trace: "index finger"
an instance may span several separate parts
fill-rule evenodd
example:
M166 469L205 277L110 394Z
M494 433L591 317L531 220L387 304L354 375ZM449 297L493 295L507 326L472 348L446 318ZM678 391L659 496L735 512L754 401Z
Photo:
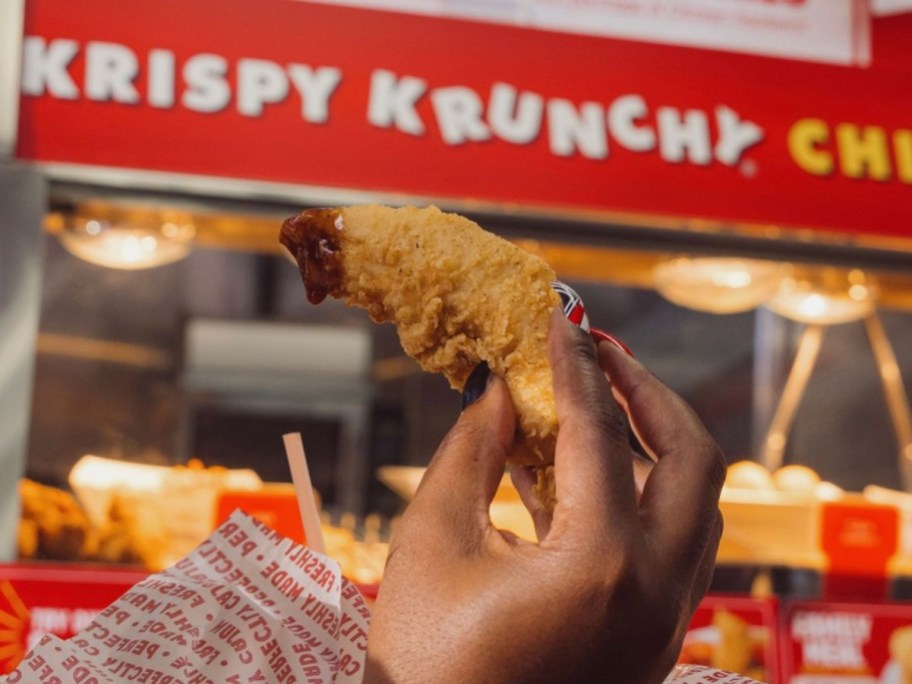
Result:
M554 397L560 429L557 437L554 472L557 501L551 531L559 533L568 528L580 527L588 536L594 533L611 534L628 529L621 523L636 521L636 500L629 442L623 415L611 393L610 387L598 363L595 348L589 335L570 323L559 313L551 318L549 333L549 356L552 369Z
M725 475L725 460L721 450L692 409L678 396L638 362L609 344L601 344L598 348L600 364L610 378L614 389L619 396L639 437L658 460L646 482L640 504L640 516L651 537L655 539L659 554L666 554L674 565L696 566L700 562L705 547L710 543L718 513L718 501Z

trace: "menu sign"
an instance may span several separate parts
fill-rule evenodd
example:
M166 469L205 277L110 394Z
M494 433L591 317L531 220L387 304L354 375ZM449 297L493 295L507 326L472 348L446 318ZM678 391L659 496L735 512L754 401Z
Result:
M785 607L783 649L784 684L904 684L912 680L912 605L798 602Z
M317 0L336 4L500 22L542 29L637 40L842 64L865 64L870 56L867 7L864 0L503 0L495 3L483 0Z
M17 157L47 164L78 179L81 167L132 169L411 196L415 201L508 203L553 212L570 210L648 216L661 226L682 218L863 235L912 238L912 91L905 86L908 74L874 64L868 69L731 54L721 63L717 52L486 23L287 0L227 0L188 3L177 0L94 0L92 14L65 0L37 0L27 3ZM909 39L899 25L878 48L878 55L904 54ZM809 10L820 3L725 0L725 7L795 5ZM844 7L844 0L825 0L827 8ZM288 198L287 186L271 188Z

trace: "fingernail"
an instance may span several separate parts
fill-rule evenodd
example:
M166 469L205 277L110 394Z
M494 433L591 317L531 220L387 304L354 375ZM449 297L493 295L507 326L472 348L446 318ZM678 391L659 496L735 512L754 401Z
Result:
M578 293L566 284L560 281L551 281L551 287L559 296L561 300L561 306L563 314L567 319L585 331L590 331L590 326L587 313L584 305Z
M596 328L592 328L590 333L598 345L599 342L608 342L632 358L637 358L630 348L616 337L602 330Z
M482 362L474 369L467 380L462 393L462 409L464 410L483 396L488 386L491 373L487 362Z

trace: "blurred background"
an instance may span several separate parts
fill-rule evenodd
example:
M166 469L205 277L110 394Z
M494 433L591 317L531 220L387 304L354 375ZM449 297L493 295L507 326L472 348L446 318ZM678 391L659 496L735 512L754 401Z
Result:
M336 301L308 304L297 267L277 243L282 220L306 207L372 202L439 206L465 215L544 259L582 296L593 324L621 338L649 368L691 403L736 467L722 500L728 521L716 588L747 595L824 596L829 575L872 576L885 585L841 596L901 599L912 540L912 426L907 389L912 376L912 90L912 4L901 0L511 0L507 2L368 0L337 2L215 0L193 3L92 1L91 9L58 0L0 0L0 407L0 520L6 561L111 562L155 570L190 549L217 521L224 492L264 492L260 514L279 516L294 494L281 435L301 432L327 535L348 572L370 586L380 581L387 537L430 457L460 411L460 395L403 355L395 331ZM839 566L821 529L833 501L862 513L889 508L894 527L869 527L855 557L886 555L875 570ZM503 525L529 532L514 495L505 488Z

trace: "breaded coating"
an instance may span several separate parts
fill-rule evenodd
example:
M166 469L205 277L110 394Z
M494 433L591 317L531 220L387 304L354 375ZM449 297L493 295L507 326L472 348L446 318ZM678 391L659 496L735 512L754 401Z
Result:
M488 232L466 218L431 208L368 206L307 210L283 223L281 241L298 262L310 300L316 304L327 295L344 299L347 304L365 308L374 321L395 323L403 349L427 371L442 373L454 389L461 391L471 371L483 361L507 383L518 417L517 437L511 459L512 463L541 466L553 462L557 423L547 351L548 320L552 310L562 302L550 284L557 276L543 260Z

